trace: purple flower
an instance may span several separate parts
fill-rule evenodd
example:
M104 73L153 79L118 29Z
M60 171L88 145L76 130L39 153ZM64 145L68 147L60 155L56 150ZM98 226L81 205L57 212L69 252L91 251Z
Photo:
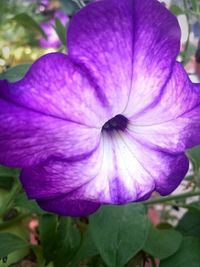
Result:
M184 69L176 60L180 45L180 31L176 18L161 4L155 0L103 0L88 5L73 17L68 30L68 56L61 53L52 53L44 56L35 62L23 79L15 83L9 83L5 80L0 83L0 164L22 168L20 179L29 197L37 200L42 209L64 215L78 216L91 214L102 204L120 204L148 199L154 190L163 195L171 193L179 184L188 170L188 160L183 151L200 143L200 84L193 84L189 79Z
M64 26L65 26L68 20L68 16L64 13L63 12L58 10L58 11L55 12L54 17L54 18L46 22L42 22L40 25L43 30L47 36L47 39L44 38L44 37L39 40L39 43L41 47L46 48L58 48L61 46L61 42L54 28L55 24L55 19L58 18Z

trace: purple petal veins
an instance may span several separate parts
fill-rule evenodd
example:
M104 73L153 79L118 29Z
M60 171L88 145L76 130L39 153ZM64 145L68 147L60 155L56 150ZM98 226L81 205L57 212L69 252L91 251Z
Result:
M101 0L88 5L75 15L69 25L67 43L69 54L52 53L42 57L34 63L23 79L15 83L0 80L0 164L22 168L20 179L29 197L37 200L42 209L63 215L82 216L95 212L102 204L120 204L148 199L154 190L163 195L171 193L180 183L187 172L189 163L184 150L200 143L200 84L193 84L176 58L180 47L180 31L177 20L165 7L155 0Z

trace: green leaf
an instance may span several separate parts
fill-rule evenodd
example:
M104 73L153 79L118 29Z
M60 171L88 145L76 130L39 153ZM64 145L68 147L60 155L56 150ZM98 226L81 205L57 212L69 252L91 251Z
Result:
M170 8L171 12L177 16L181 14L184 14L184 10L182 10L179 6L175 5L172 5Z
M44 251L44 256L46 260L47 264L48 263L53 260L54 255L52 254L55 241L57 224L57 217L56 215L48 214L43 214L39 219L39 230L41 241L42 246Z
M0 258L4 257L13 252L17 250L29 247L29 244L27 242L15 235L10 233L7 233L3 232L5 233L0 233Z
M191 0L192 5L192 9L196 12L197 12L198 6L197 1L195 0Z
M14 179L17 178L18 174L19 174L19 170L13 168L9 168L4 166L0 166L0 187L4 189L9 190L11 189L14 183Z
M22 13L17 15L11 19L17 22L17 23L26 28L29 30L33 30L39 33L45 38L46 38L46 35L42 28L40 26L32 17L25 13Z
M29 248L22 248L24 249L20 249L15 251L11 253L6 257L5 257L0 260L0 267L16 267L16 263L20 262L22 260L28 255L30 251Z
M0 176L0 186L2 189L9 190L11 189L14 183L14 178L9 176Z
M161 260L160 267L199 267L200 265L200 240L199 238L189 237L185 237L178 251L172 256L164 260Z
M23 193L20 193L17 197L15 201L15 206L24 208L33 213L39 214L43 214L47 213L40 208L35 200L32 200L28 199L26 193L22 192Z
M32 246L31 248L36 257L37 265L39 267L39 266L44 267L45 265L45 260L43 256L43 250L41 246L39 245L35 246Z
M74 222L71 218L67 217L62 217L58 218L54 215L48 214L44 214L46 215L41 216L39 226L40 234L41 238L41 242L44 252L44 256L46 260L46 263L53 262L54 266L65 267L76 253L80 245L80 234Z
M55 21L55 26L54 28L61 42L65 47L66 45L66 28L57 17Z
M11 82L14 82L21 79L25 74L29 68L30 66L30 64L20 64L22 65L18 65L9 69L5 72L0 74L0 78L1 80L5 79Z
M198 147L195 147L191 149L188 150L187 153L193 164L194 168L196 171L200 169L200 146L196 146Z
M193 211L188 211L182 218L179 222L176 229L182 233L182 234L187 236L187 235L196 237L200 237L200 213L199 211L195 212L194 213L194 209ZM200 204L198 201L198 203L194 203L190 204L193 205L197 207L198 208L200 208Z
M79 262L87 258L95 256L99 254L97 249L92 238L91 233L88 229L84 235L82 242L77 252L73 258L71 262L70 267L76 267Z
M145 243L143 250L150 254L151 255L157 258L162 259L166 258L174 254L179 248L181 244L182 240L182 235L177 231L172 229L160 230L156 229L152 226L149 232L148 237Z
M99 252L103 259L109 267L121 267L125 265L134 255L143 248L145 242L148 235L150 224L145 213L145 210L142 204L128 204L130 205L116 206L104 206L100 208L100 210L90 217L90 228L93 239L96 246Z
M10 168L0 165L0 176L11 176L15 177L19 174L19 170L14 168Z
M54 258L54 266L65 267L73 257L77 251L80 245L81 239L79 231L76 225L72 219L68 217L60 217L56 237L54 245L54 249L55 253Z

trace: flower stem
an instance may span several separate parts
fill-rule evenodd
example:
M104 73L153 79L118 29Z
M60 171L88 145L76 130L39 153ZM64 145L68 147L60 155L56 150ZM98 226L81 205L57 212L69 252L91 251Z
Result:
M200 196L200 191L195 192L193 191L189 192L176 195L174 195L158 198L148 200L143 202L144 205L151 205L163 203L176 200L179 200L195 196Z

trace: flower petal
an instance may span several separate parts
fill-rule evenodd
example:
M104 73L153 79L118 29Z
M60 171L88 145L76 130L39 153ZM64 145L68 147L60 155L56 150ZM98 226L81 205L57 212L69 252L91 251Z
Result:
M182 152L186 149L199 144L200 136L200 84L193 84L189 79L185 71L180 63L176 63L174 67L173 74L165 88L156 105L148 109L139 116L133 116L130 120L129 131L132 131L136 139L140 140L150 146L172 153L178 153Z
M100 90L96 87L88 73L86 73L82 66L80 66L67 56L61 53L51 53L42 57L35 62L29 70L23 79L15 83L7 83L4 81L0 81L0 99L9 102L36 112L42 114L86 125L93 127L102 127L108 115L106 112L106 106L107 100Z
M153 183L154 181L154 190L158 192L162 195L166 195L169 194L176 189L185 176L188 170L189 166L189 162L187 158L184 153L175 154L166 153L161 150L157 149L153 149L146 144L142 143L141 140L137 140L132 134L127 132L122 137L125 144L135 158L140 164L141 166L140 170L143 175L144 176L138 175L138 170L134 169L133 172L137 178L139 183L145 183L141 187L141 191L146 190L147 193L150 188L144 186L149 184L147 183L148 179Z
M180 30L176 18L161 4L157 1L153 0L125 0L121 1L117 0L103 0L91 4L82 9L73 17L68 30L68 41L69 55L75 57L78 62L88 68L92 72L95 79L106 95L113 110L113 116L121 112L126 108L127 115L131 115L135 112L136 113L153 102L160 92L160 88L165 84L171 73L171 70L180 47ZM127 107L126 106L129 98L129 103Z
M80 157L68 159L51 158L35 167L25 168L21 171L20 179L27 193L30 198L42 199L47 198L58 197L61 195L70 193L88 183L101 172L101 168L103 152L102 146L97 145L95 149L89 153Z
M22 184L27 192L29 197L39 199L46 199L46 201L51 198L57 197L61 194L67 197L68 201L77 201L82 200L105 204L120 204L147 199L151 194L155 190L164 195L173 191L178 185L184 177L188 169L188 160L184 154L175 155L164 153L158 150L153 150L145 146L128 134L115 132L113 135L103 133L103 137L100 144L93 154L87 157L86 159L71 163L52 160L34 168L23 170L21 177Z
M154 190L163 195L171 193L180 183L185 176L188 170L189 162L187 158L183 153L181 154L175 155L152 149L142 144L128 134L124 134L120 135L116 134L111 141L109 136L103 139L105 144L107 141L110 146L104 144L104 155L101 172L103 176L99 175L73 193L70 199L76 199L80 198L95 201L95 199L102 203L123 204L133 201L137 201L148 198Z
M106 117L103 100L100 95L90 83L89 78L66 56L60 53L53 53L43 57L36 62L22 80L11 84L4 80L0 82L0 151L0 163L16 167L25 167L33 165L52 157L57 158L70 158L70 159L82 157L91 152L97 145L99 141L102 126Z
M49 158L67 158L73 160L73 158L77 159L86 156L99 142L100 135L98 130L94 128L89 128L85 126L43 115L24 109L0 100L0 122L1 126L0 131L0 163L6 165L16 167L28 167L39 163Z
M100 206L100 204L82 200L72 201L74 200L68 200L68 198L66 197L61 197L63 196L53 199L43 200L39 200L38 203L41 208L49 212L53 212L62 216L70 216L74 217L87 216L95 212Z

